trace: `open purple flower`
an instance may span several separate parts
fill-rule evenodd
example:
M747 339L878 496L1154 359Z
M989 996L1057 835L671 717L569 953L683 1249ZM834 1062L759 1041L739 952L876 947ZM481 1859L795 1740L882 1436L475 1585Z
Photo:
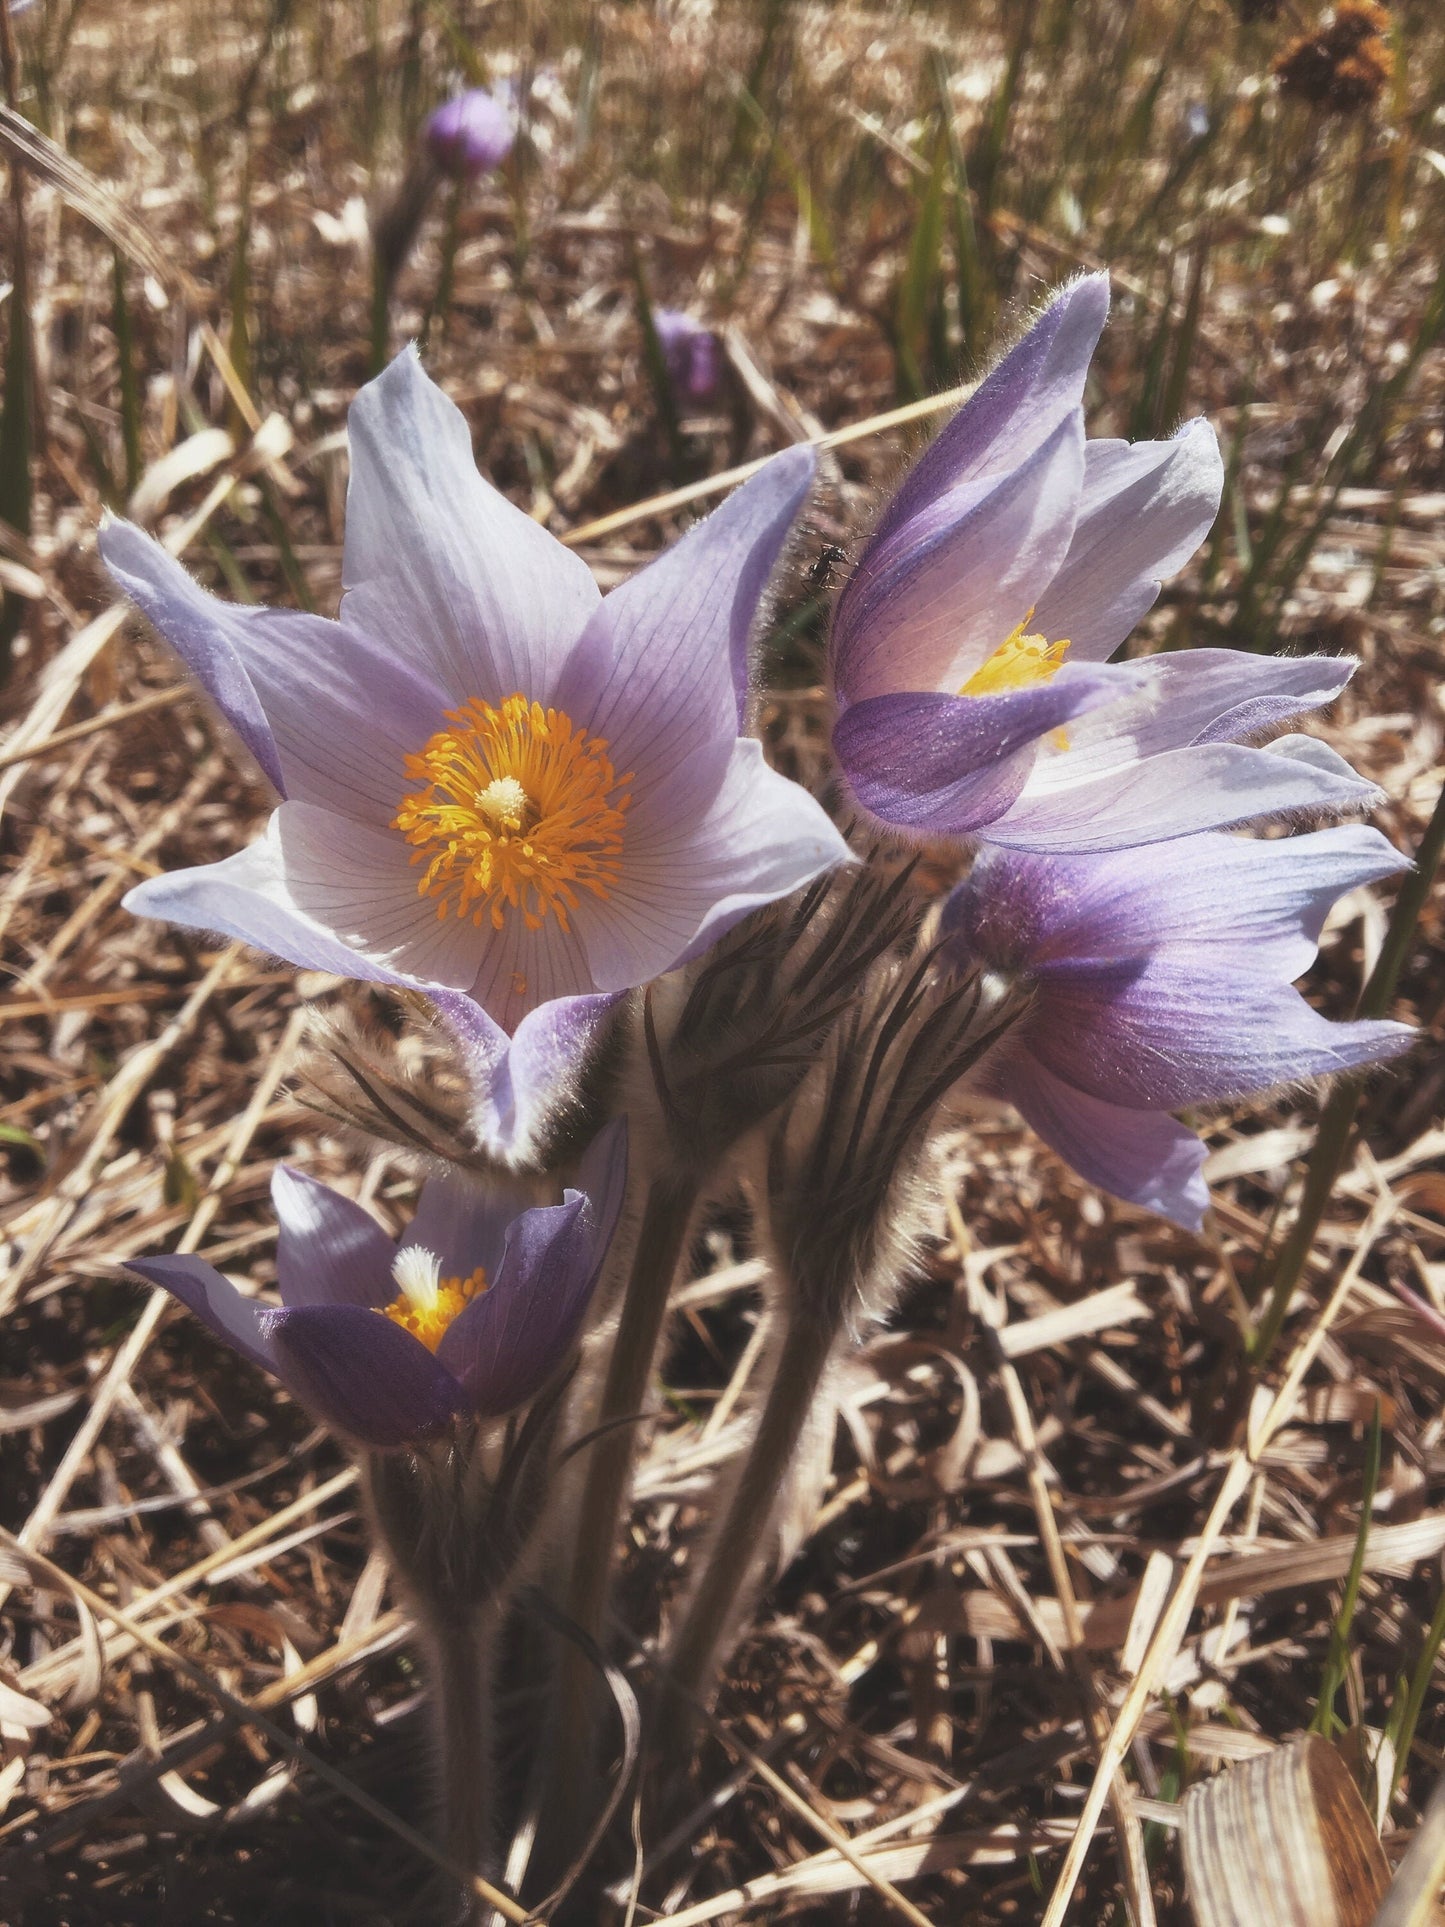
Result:
M511 88L504 87L496 90L471 89L461 92L434 110L424 125L422 140L440 171L459 181L472 181L498 168L511 152L516 136L516 106Z
M1328 1022L1291 985L1312 962L1328 910L1343 892L1410 867L1381 834L1362 825L1284 839L1257 840L1210 833L1104 857L1056 858L986 850L945 906L943 928L951 960L1031 985L1033 1003L986 1064L985 1088L1013 1104L1038 1133L1088 1181L1197 1230L1209 1198L1201 1174L1205 1147L1169 1114L1184 1107L1233 1099L1397 1056L1414 1040L1409 1027L1384 1021Z
M663 308L653 310L652 319L669 379L676 394L684 401L699 403L709 400L717 391L721 380L722 364L720 344L715 333L685 311Z
M278 1165L271 1188L279 1225L277 1274L280 1309L249 1300L205 1260L184 1255L128 1260L129 1269L170 1292L235 1350L279 1379L295 1398L335 1431L365 1445L392 1449L433 1436L459 1416L497 1417L527 1404L567 1361L602 1268L624 1198L627 1158L625 1122L618 1120L594 1142L561 1205L518 1210L517 1198L456 1175L427 1182L410 1226L396 1245L362 1207L301 1172Z
M1232 825L1285 810L1358 808L1378 795L1326 747L1307 737L1285 737L1262 749L1241 742L1337 695L1354 664L1325 658L1277 659L1207 648L1130 663L1105 663L1207 533L1219 506L1223 471L1213 429L1197 419L1163 442L1085 441L1081 402L1088 365L1108 311L1107 277L1093 274L1066 287L904 477L837 602L829 660L838 713L833 742L852 797L869 816L907 837L972 836L1015 848L1054 851L1109 850Z
M358 395L350 414L351 460L340 620L228 604L208 596L153 540L123 522L101 530L102 557L242 737L283 799L262 839L222 862L145 881L125 898L133 912L238 937L301 966L435 995L488 1081L479 1134L502 1156L524 1146L612 999L701 952L743 916L848 859L847 848L817 802L765 764L759 743L740 736L752 625L768 578L811 480L813 456L801 448L779 455L707 520L603 600L584 564L478 475L464 418L407 351Z

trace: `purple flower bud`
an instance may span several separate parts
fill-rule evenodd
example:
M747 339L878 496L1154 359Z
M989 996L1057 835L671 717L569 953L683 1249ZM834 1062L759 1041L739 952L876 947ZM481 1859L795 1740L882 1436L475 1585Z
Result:
M1088 366L1108 311L1107 277L1093 274L1067 285L936 439L889 502L837 603L828 667L838 713L833 742L853 799L868 816L910 839L968 836L1027 851L1111 850L1234 825L1286 811L1361 807L1378 794L1340 761L1284 740L1264 750L1239 741L1337 695L1353 665L1318 658L1272 660L1230 650L1196 650L1130 664L1106 662L1203 539L1216 516L1224 473L1213 428L1197 419L1164 442L1085 441L1081 403Z
M653 321L670 381L676 393L686 400L699 403L707 401L718 391L722 373L721 345L715 333L684 311L661 308L653 310Z
M280 1310L258 1305L197 1256L167 1256L130 1261L130 1269L169 1291L245 1358L271 1372L324 1423L359 1444L391 1450L434 1436L459 1417L497 1417L527 1404L566 1363L602 1268L623 1202L627 1162L625 1121L617 1120L598 1137L581 1163L578 1186L557 1206L518 1209L519 1199L456 1174L426 1184L410 1227L395 1245L362 1207L298 1171L278 1166L271 1190L280 1225L277 1265Z
M1342 893L1410 866L1376 830L1355 825L1277 841L1204 834L1112 856L1058 858L987 851L946 902L943 925L949 959L957 968L981 968L1032 988L1032 1006L987 1062L985 1086L1014 1105L1036 1131L1089 1181L1197 1230L1209 1198L1200 1173L1205 1148L1169 1113L1190 1106L1234 1099L1396 1056L1414 1041L1410 1028L1386 1022L1327 1022L1291 984L1310 965L1329 908Z
M469 89L455 96L433 111L425 125L423 139L438 168L453 179L469 182L499 167L511 152L516 134L516 110L510 89L495 90Z

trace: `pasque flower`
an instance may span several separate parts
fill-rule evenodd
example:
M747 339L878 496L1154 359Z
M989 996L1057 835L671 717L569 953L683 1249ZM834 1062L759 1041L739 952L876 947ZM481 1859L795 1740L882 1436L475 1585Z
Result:
M512 91L505 87L497 89L466 89L432 111L423 128L424 145L440 170L455 180L472 181L500 166L510 153L516 137L516 108Z
M1208 1201L1200 1140L1169 1114L1184 1107L1235 1099L1398 1055L1414 1038L1408 1026L1378 1021L1329 1022L1291 984L1312 962L1328 910L1344 892L1410 867L1381 834L1365 826L1347 826L1290 838L1261 840L1209 833L1106 856L1052 857L986 850L944 907L945 952L958 967L981 967L1032 989L1032 1005L984 1064L984 1087L1013 1104L1040 1135L1087 1180L1196 1230Z
M362 1206L284 1164L273 1176L272 1198L278 1221L277 1309L249 1299L207 1262L191 1254L127 1260L130 1269L173 1294L218 1336L273 1375L322 1421L352 1441L383 1449L413 1444L441 1433L455 1418L500 1416L528 1403L566 1361L604 1262L621 1207L626 1179L626 1126L618 1120L595 1141L579 1168L578 1186L557 1205L520 1209L517 1195L455 1174L427 1182L404 1237L395 1244Z
M1096 274L1068 285L915 464L884 511L836 605L829 664L838 713L833 739L846 784L862 810L904 836L971 836L1024 850L1115 850L1297 809L1357 807L1377 797L1334 752L1310 737L1287 736L1262 749L1241 742L1337 695L1354 664L1320 657L1274 659L1223 649L1197 649L1131 663L1105 663L1208 531L1218 509L1223 474L1214 431L1199 419L1165 442L1085 441L1081 402L1087 367L1108 311L1107 277Z
M611 999L699 953L742 916L849 858L844 841L809 794L765 765L760 744L739 734L747 688L749 636L762 594L813 472L810 451L787 450L657 560L602 599L585 565L478 475L464 419L407 350L359 394L350 413L351 461L340 620L227 604L206 594L152 539L115 521L99 537L104 561L233 724L283 799L261 840L222 862L145 881L125 899L134 912L241 938L298 965L432 992L485 1070L490 1106L477 1129L503 1155L522 1144Z
M653 310L652 318L668 376L676 394L687 402L705 402L717 392L722 374L721 350L717 335L687 312L668 308Z

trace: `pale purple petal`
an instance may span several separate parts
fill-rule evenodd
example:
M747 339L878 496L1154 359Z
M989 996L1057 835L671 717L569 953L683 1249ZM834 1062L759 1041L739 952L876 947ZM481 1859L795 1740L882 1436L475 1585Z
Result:
M1258 734L1335 699L1357 666L1353 658L1260 656L1229 649L1194 649L1144 658L1135 668L1144 671L1136 694L1105 711L1096 711L1068 732L1068 746L1042 757L1029 791L1030 799L1139 764L1147 757L1193 745L1237 740Z
M423 141L440 170L456 180L474 180L500 166L512 150L516 135L516 111L510 93L502 90L468 89L436 108L423 126Z
M577 917L594 981L605 989L621 990L661 974L705 949L748 912L800 888L828 870L853 860L847 845L820 805L800 786L770 769L756 740L736 740L722 787L701 820L656 818L647 837L630 847L624 871L604 902L586 904Z
M607 596L559 682L555 701L578 726L605 740L616 774L633 773L629 834L644 824L665 795L667 810L700 809L718 786L739 727L748 688L749 644L765 588L812 480L816 460L811 449L798 446L779 455L682 539Z
M886 543L869 543L838 605L832 633L832 677L839 701L847 704L903 690L958 690L1029 615L1066 555L1075 524L1084 460L1083 415L1074 409L1020 465L1000 477L967 484L927 505Z
M437 1356L464 1386L472 1402L484 1414L499 1415L525 1404L566 1361L603 1266L625 1194L627 1159L626 1124L619 1118L604 1131L584 1159L578 1180L587 1189L567 1192L563 1205L525 1211L511 1223L499 1272L488 1290L470 1303L449 1327Z
M275 1312L246 1298L210 1264L196 1256L180 1254L124 1260L127 1268L174 1296L216 1335L253 1363L275 1375L278 1369L272 1349L269 1325Z
M1111 1103L1168 1110L1251 1095L1285 1083L1346 1071L1399 1054L1413 1043L1415 1034L1408 1026L1377 1022L1331 1023L1310 1007L1289 984L1250 975L1247 940L1242 940L1231 969L1173 946L1134 962L1048 966L1028 1021L1027 1046L1038 1060L1074 1086Z
M460 1172L429 1179L422 1188L415 1213L397 1248L418 1246L438 1257L442 1277L468 1277L480 1266L490 1282L496 1279L502 1259L507 1231L513 1219L535 1201L536 1191L526 1185L490 1177L484 1182Z
M569 998L546 1004L525 1016L512 1039L472 998L460 993L434 989L431 999L459 1048L470 1088L470 1125L478 1145L495 1157L514 1163L530 1163L550 1127L563 1119L576 1101L585 1069L603 1043L621 1002L617 994Z
M1278 742L1265 750L1233 744L1209 744L1168 752L1094 780L1036 795L1028 793L988 826L988 841L1015 849L1065 853L1107 852L1304 811L1334 813L1370 808L1380 799L1377 787L1355 776L1337 756L1332 767L1320 767L1316 759L1282 754Z
M1006 813L1025 789L1040 740L1095 705L1116 703L1132 686L1137 674L1133 665L1066 665L1051 681L997 695L970 697L928 693L901 693L871 698L846 709L833 730L833 746L851 795L867 814L904 834L930 836L962 835L984 828Z
M357 394L348 418L352 463L345 532L343 620L426 670L455 704L475 696L496 704L515 692L547 704L564 662L600 599L587 565L479 476L468 427L458 409L424 373L414 349L407 349Z
M1094 1098L1054 1076L1025 1050L1014 1049L990 1080L993 1090L1013 1104L1033 1130L1086 1181L1133 1204L1152 1210L1193 1233L1200 1229L1210 1198L1201 1172L1207 1153L1199 1137L1164 1112L1131 1109Z
M882 543L931 502L960 483L1013 468L1036 449L1081 402L1087 369L1108 314L1108 276L1101 273L1079 278L1062 288L1019 343L1001 360L912 468L879 521L872 541Z
M285 613L239 608L210 596L150 538L128 523L112 520L103 524L97 540L100 554L113 578L180 655L187 669L243 741L275 789L284 797L287 788L272 731L242 655L256 624L285 626Z
M1079 515L1067 556L1039 601L1030 626L1045 638L1070 640L1072 660L1103 660L1124 640L1155 600L1164 581L1177 572L1197 550L1217 516L1223 483L1223 467L1214 430L1204 419L1187 423L1170 442L1093 441L1086 444L1084 478Z
M390 1272L395 1247L364 1207L297 1169L281 1163L272 1174L271 1197L278 1221L277 1288L284 1306L351 1304L380 1309L397 1292Z
M116 579L181 656L191 673L225 714L284 796L332 809L379 826L389 823L408 788L403 761L442 726L446 700L423 666L410 666L392 645L383 647L335 622L299 612L243 607L211 598L153 539L126 523L113 522L101 532L101 552Z
M400 1447L440 1432L466 1403L458 1382L420 1341L382 1313L357 1306L313 1305L269 1314L276 1370L296 1398L332 1429L365 1445L385 1449Z

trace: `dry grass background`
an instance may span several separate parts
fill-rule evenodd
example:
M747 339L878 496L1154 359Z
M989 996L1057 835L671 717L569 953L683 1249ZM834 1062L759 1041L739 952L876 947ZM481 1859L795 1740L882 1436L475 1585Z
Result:
M1269 62L1313 17L1304 5L1042 0L888 8L766 0L624 5L46 0L17 20L21 110L116 199L31 175L27 225L38 398L30 533L0 529L0 574L23 623L4 697L0 1373L0 1919L12 1924L405 1922L421 1885L416 1697L406 1628L366 1547L347 1461L274 1386L120 1273L126 1254L181 1247L264 1286L273 1258L266 1183L286 1156L399 1220L414 1186L400 1157L361 1157L294 1093L311 1014L340 1000L396 1025L383 999L126 916L117 903L135 877L227 854L264 820L263 788L151 637L113 604L92 540L102 505L131 506L223 594L335 608L349 399L369 369L368 206L399 174L419 119L460 78L536 71L528 132L506 174L460 198L450 303L436 304L448 215L430 216L395 295L395 341L429 323L428 362L471 417L482 467L613 582L654 551L688 512L632 506L799 438L854 425L962 379L1041 291L1081 265L1110 265L1117 305L1090 390L1092 432L1147 434L1207 411L1226 446L1230 486L1216 537L1135 644L1353 649L1365 668L1320 731L1389 791L1381 827L1413 849L1441 786L1445 614L1444 25L1428 0L1394 11L1394 74L1374 107L1345 116L1277 95ZM1437 894L1408 953L1395 1008L1427 1033L1405 1068L1368 1088L1362 1135L1313 1245L1282 1347L1258 1374L1243 1346L1260 1251L1292 1210L1317 1108L1309 1093L1210 1119L1217 1213L1197 1241L1088 1191L1004 1118L962 1132L932 1268L840 1385L836 1450L799 1552L736 1657L676 1827L643 1810L578 1919L1191 1923L1175 1840L1185 1788L1319 1724L1332 1731L1396 1859L1445 1763L1440 1636L1445 1358L1445 916ZM699 1248L642 1466L622 1599L635 1629L650 1633L694 1541L708 1479L744 1436L759 1301L739 1226L723 1219ZM774 738L783 754L815 756L824 580L918 432L869 430L827 460L777 624ZM730 381L708 414L669 432L641 350L637 288L726 329ZM1382 941L1383 903L1360 894L1334 917L1310 993L1343 1014ZM529 1704L503 1706L523 1809Z

